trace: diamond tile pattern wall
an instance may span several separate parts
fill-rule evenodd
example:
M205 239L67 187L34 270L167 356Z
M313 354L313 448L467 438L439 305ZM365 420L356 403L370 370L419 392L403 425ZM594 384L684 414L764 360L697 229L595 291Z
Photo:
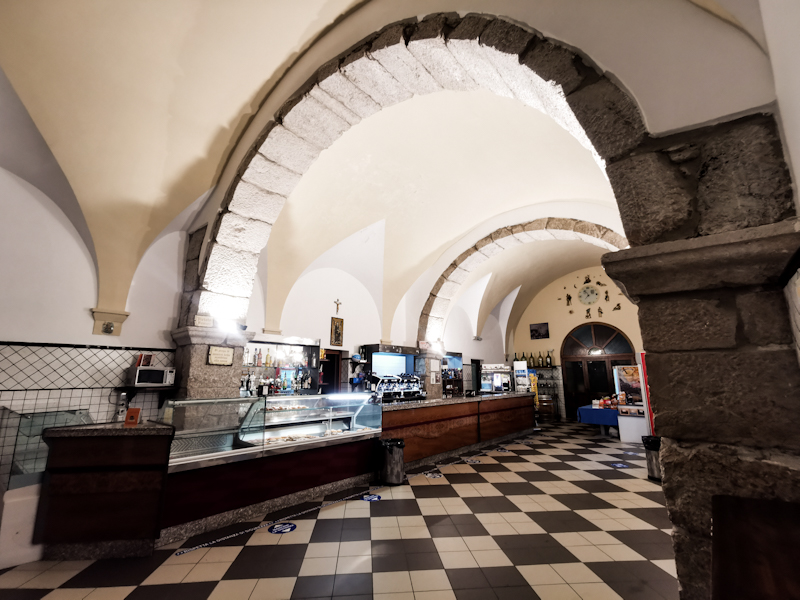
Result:
M151 366L171 367L174 363L174 350L144 350L91 347L46 346L0 344L0 390L45 390L119 387L124 384L128 369L135 364L140 353L152 354Z

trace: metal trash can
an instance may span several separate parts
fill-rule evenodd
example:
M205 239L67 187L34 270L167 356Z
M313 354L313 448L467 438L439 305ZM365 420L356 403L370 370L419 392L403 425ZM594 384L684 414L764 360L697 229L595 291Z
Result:
M648 477L648 479L659 482L663 481L659 457L660 446L661 438L657 436L642 436L642 441L645 449Z
M404 458L404 450L405 444L403 439L384 439L380 441L384 450L384 461L381 473L381 478L384 484L389 485L402 485L405 481Z

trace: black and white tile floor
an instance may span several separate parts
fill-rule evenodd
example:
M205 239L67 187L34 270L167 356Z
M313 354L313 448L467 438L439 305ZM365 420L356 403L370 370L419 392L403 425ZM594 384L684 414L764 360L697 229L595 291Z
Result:
M522 441L487 449L427 473L409 476L409 485L371 490L382 499L371 503L357 497L290 519L297 529L287 534L273 534L264 528L177 556L181 551L260 524L246 522L162 548L149 558L90 561L42 562L19 566L0 574L0 597L4 600L205 600L272 600L296 598L408 600L528 600L658 600L679 598L669 524L660 487L647 480L642 447L598 436L594 428L578 424L551 426ZM349 491L264 517L269 522L367 489Z

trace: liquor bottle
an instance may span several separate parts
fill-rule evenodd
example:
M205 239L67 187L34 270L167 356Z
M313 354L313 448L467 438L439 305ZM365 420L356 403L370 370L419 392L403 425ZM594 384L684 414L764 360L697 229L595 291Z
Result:
M541 350L538 354L538 359L537 359L539 368L544 366L544 360L541 354Z
M263 363L262 354L261 355L261 350L259 349L257 358L257 362L256 366L261 367Z
M552 360L551 353L549 350L547 353L546 362L546 366L548 367L552 367Z
M533 355L532 353L528 356L527 361L527 365L529 369L535 368L534 367L534 362Z
M514 362L517 362L519 360L517 356L517 353L515 353L514 356ZM524 352L523 354L523 360L524 358Z
M265 366L269 367L270 365L271 367L271 356L269 352L269 350L267 350L266 358L265 362Z
M243 359L243 363L244 365L248 365L249 363L249 349L245 348Z

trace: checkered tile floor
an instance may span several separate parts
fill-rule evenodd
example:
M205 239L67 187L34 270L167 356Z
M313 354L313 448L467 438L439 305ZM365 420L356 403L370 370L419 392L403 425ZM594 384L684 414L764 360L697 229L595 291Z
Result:
M655 600L679 598L668 520L661 488L647 480L642 445L627 445L598 435L593 427L578 424L550 426L532 437L455 459L432 473L428 466L409 478L409 485L373 490L382 500L368 503L358 497L290 519L298 527L289 534L272 534L265 528L177 556L176 549L193 547L260 524L246 522L162 548L149 558L91 561L39 562L20 566L0 574L0 596L5 600L140 600L271 600L297 598L411 600L457 599L461 600L524 599L559 600ZM266 523L362 491L347 491L264 517Z

